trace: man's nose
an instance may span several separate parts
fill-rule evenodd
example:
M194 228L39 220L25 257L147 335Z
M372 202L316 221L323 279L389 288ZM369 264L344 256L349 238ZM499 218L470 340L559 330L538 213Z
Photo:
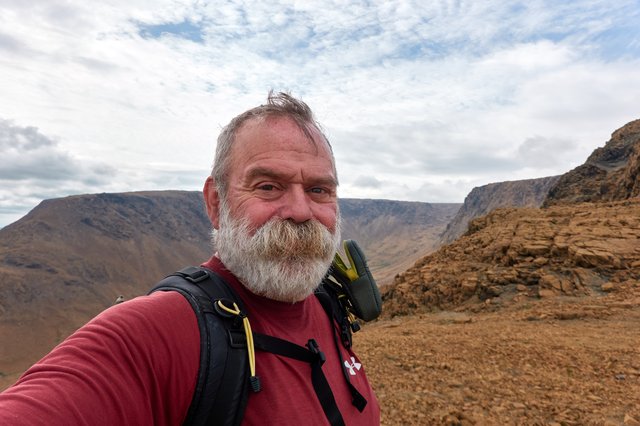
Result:
M301 223L314 218L311 205L312 201L302 186L295 186L289 187L286 195L283 200L284 202L280 212L281 219L291 220L297 223Z

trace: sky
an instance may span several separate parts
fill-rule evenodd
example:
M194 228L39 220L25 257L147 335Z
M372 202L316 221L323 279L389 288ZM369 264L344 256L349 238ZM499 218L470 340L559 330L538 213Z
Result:
M472 188L495 182L543 177L564 173L583 163L593 150L605 144L612 132L640 115L640 0L516 1L310 1L64 0L0 0L0 227L16 221L43 200L77 194L172 189L199 191L210 170L218 132L238 113L265 102L268 90L286 91L310 104L333 146L340 182L339 197L461 203Z

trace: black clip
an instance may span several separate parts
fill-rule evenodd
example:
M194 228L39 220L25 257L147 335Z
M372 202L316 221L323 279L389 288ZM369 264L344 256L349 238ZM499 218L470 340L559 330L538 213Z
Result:
M195 284L201 282L205 280L209 277L208 273L204 270L196 267L191 266L182 269L176 273L184 278L189 281Z
M310 339L307 344L308 349L317 356L320 362L320 365L323 365L326 360L326 356L325 355L320 349L318 343L314 340L316 339Z
M351 324L346 317L345 317L340 325L340 333L343 345L348 349L352 346L352 335L350 329L354 331L354 332L359 330L359 324L356 322ZM358 330L353 328L354 324L357 324Z

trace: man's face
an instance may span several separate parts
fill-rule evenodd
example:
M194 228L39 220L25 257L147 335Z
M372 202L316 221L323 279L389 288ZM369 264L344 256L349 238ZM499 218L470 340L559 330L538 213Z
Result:
M340 239L336 193L336 180L328 146L319 133L314 131L315 143L311 142L290 119L283 118L271 118L264 121L254 120L244 125L237 134L230 161L227 196L224 201L220 199L211 180L205 186L205 196L212 221L218 231L215 237L218 255L226 266L254 293L281 301L296 302L310 295L320 282L329 267Z
M231 217L247 220L253 232L273 217L277 217L299 223L314 219L318 221L331 231L335 231L337 216L337 199L336 190L337 184L329 148L323 138L315 129L311 130L315 143L311 142L291 119L284 117L269 117L271 118L249 120L239 129L231 154L228 181L227 201Z

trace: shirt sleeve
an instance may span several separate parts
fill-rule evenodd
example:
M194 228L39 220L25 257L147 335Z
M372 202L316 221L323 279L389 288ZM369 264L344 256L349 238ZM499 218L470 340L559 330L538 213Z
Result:
M187 300L177 292L158 292L148 296L143 296L109 308L77 331L27 371L15 384L0 395L0 424L15 425L112 425L118 424L152 425L177 425L183 422L192 398L199 366L200 337L195 315Z

